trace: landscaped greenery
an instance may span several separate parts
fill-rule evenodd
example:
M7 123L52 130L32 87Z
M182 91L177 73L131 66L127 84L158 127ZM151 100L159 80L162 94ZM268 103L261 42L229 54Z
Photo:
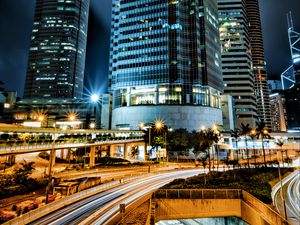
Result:
M46 180L41 181L35 180L37 179L30 178L30 175L34 169L33 166L33 162L26 162L22 163L20 168L15 168L12 173L2 174L0 174L0 199L1 199L21 194L26 194L39 189L46 186Z
M166 185L161 188L164 189L221 189L225 188L232 189L242 189L248 192L267 204L272 203L271 194L272 189L269 182L278 177L278 168L260 168L258 169L241 169L231 170L224 172L213 172L208 175L203 174L185 179L177 179ZM282 174L292 170L293 169L282 169Z

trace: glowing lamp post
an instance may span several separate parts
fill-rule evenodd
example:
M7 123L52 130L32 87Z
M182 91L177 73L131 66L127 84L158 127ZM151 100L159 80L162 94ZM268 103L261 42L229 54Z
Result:
M95 122L96 122L96 103L99 102L100 98L99 95L94 93L94 95L93 93L90 97L90 99L94 106L93 109L93 116L95 120ZM97 127L96 124L96 123L93 124L95 124L95 128Z

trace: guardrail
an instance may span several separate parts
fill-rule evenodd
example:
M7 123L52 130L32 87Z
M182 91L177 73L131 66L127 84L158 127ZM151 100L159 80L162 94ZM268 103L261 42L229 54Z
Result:
M125 178L123 178L124 183L122 183L118 180L105 184L94 187L74 194L58 200L50 203L40 208L31 211L27 213L13 219L3 224L6 225L13 225L17 224L20 225L27 224L50 213L63 207L71 204L98 193L112 188L142 177L149 176L149 174L145 174L147 175L142 175Z
M153 193L153 198L176 199L241 199L242 197L242 190L240 189L159 189Z
M40 151L47 151L52 149L53 145L51 144L47 144L43 145L20 145L8 146L0 147L0 155L5 155L22 153ZM140 142L145 140L141 138L135 138L131 139L109 140L90 143L85 143L81 142L75 143L67 143L62 145L57 143L54 147L56 149L72 148L87 147L100 145L111 144L120 144L125 143Z

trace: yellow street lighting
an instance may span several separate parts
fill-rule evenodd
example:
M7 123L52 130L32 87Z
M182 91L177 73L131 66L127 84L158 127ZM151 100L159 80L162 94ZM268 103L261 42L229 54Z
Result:
M68 115L68 120L71 121L75 121L77 117L77 115L73 113L69 114Z
M264 135L265 134L268 134L268 130L263 130Z
M163 128L164 125L162 121L158 120L156 121L155 122L155 127L157 130L161 130L159 129Z
M256 135L256 131L255 130L251 130L251 134L254 135Z
M44 119L44 115L39 115L38 117L38 121L42 122L45 118Z

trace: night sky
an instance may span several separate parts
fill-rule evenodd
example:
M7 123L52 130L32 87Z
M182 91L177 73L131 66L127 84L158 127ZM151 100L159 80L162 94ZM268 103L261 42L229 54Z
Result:
M0 80L4 82L6 90L17 90L18 96L22 96L23 92L28 56L32 25L33 21L35 0L0 0L0 27L1 31L0 38ZM287 35L287 26L286 13L292 9L293 14L295 29L300 32L300 0L260 0L265 50L269 78L279 78L279 74L291 64L290 53ZM109 49L110 28L111 6L111 0L91 0L90 17L89 21L88 40L86 63L85 82L85 92L90 91L105 92L107 84Z

